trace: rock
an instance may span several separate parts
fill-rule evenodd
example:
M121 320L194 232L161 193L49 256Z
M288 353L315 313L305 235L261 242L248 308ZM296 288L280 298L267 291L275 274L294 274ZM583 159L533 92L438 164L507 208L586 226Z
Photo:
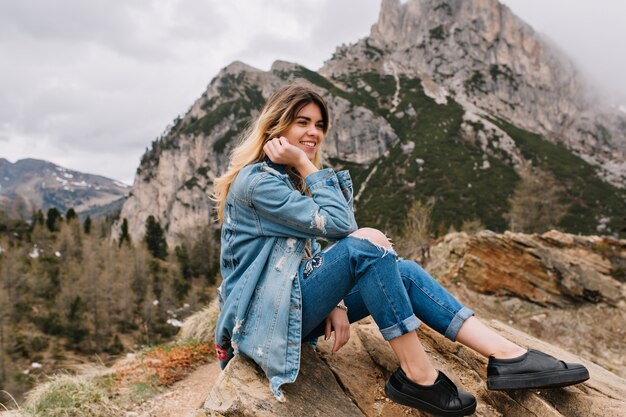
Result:
M303 345L300 372L296 383L283 386L287 402L278 402L270 391L267 379L262 371L251 361L242 357L236 357L231 360L216 382L203 407L205 412L216 412L226 415L265 416L363 416L361 412L343 391L330 370L320 359L310 345Z
M287 402L281 403L275 400L268 387L266 376L251 361L238 357L233 360L219 378L201 410L195 416L227 415L272 416L332 415L337 416L381 416L426 415L389 401L383 391L384 382L397 365L389 345L383 340L375 324L366 319L352 326L350 342L335 354L331 354L332 340L319 342L319 357L308 344L304 346L300 374L295 384L285 386ZM487 417L495 416L522 417L530 416L611 417L623 416L623 410L626 405L626 381L598 366L561 349L512 328L496 320L486 323L508 339L524 346L531 346L566 361L582 363L590 370L591 380L577 386L548 390L538 390L499 392L486 390L486 359L461 345L449 341L425 326L418 333L436 368L444 371L452 380L477 397L479 404L475 415Z
M600 286L598 299L586 297L576 288L591 288L593 279L606 273L624 262L626 242L605 238L576 236L552 231L541 235L479 233L473 236L462 233L449 234L433 246L427 269L442 280L457 297L476 312L488 326L519 345L538 349L568 362L583 363L590 371L590 380L576 386L547 390L507 391L490 391L486 389L486 358L459 344L450 341L423 325L418 334L431 360L456 383L478 398L477 416L524 417L528 416L609 417L623 416L626 408L626 380L601 366L625 374L624 329L626 321L623 305L623 282L612 278L617 284L610 282L613 293ZM277 402L270 391L266 377L254 363L240 356L232 360L216 382L203 407L194 417L225 415L267 416L274 415L289 416L312 415L378 416L427 415L389 401L383 391L385 381L398 365L392 350L369 317L352 325L350 341L337 353L331 354L333 340L319 341L317 354L309 345L303 346L300 375L295 383L285 386L286 403ZM489 269L500 271L485 278L496 282L483 282L479 277ZM498 283L503 275L501 285L508 289L498 296ZM562 285L563 279L575 284ZM504 324L502 319L519 328Z
M623 305L626 301L626 286L610 274L613 268L610 260L594 249L599 237L584 238L553 231L541 236L507 232L503 235L487 232L481 232L474 236L463 234L450 235L431 249L431 262L429 266L437 276L444 276L451 280L461 280L475 291L488 294L511 294L538 304L563 307L583 302L597 303L602 302L615 307ZM612 246L626 254L622 248L626 243L607 239L605 245Z
M626 285L615 272L623 269L626 262L626 241L607 238L578 236L551 230L541 235L528 235L513 233L499 234L484 232L471 236L464 233L449 234L435 243L430 250L428 264L424 266L431 274L443 282L454 295L484 317L508 320L518 328L536 337L573 352L622 376L626 376L625 330L626 326Z

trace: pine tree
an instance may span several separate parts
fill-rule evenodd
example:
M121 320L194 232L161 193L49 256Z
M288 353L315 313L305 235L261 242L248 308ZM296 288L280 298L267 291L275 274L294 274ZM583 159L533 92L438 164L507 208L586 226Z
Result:
M167 256L167 244L165 239L164 232L159 223L151 214L146 221L146 227L145 242L150 253L156 258L164 260Z
M33 216L32 220L33 226L38 225L44 225L45 221L44 215L42 211L41 210L37 210L34 214L33 212Z
M55 207L48 209L46 221L46 225L49 231L54 232L59 230L59 224L62 219L62 217L60 213Z
M91 220L90 216L87 216L84 221L83 225L83 229L85 234L90 234L92 221Z
M125 241L130 245L131 241L131 238L128 231L128 223L126 218L124 218L121 227L118 246L121 247L122 245Z
M74 209L73 208L69 208L66 212L66 213L65 217L67 221L78 218L77 217L77 215Z

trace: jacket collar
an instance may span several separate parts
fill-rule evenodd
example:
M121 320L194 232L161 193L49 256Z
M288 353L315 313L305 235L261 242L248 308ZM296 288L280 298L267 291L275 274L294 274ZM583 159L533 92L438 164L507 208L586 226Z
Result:
M282 174L288 175L287 174L286 165L277 164L273 162L268 158L270 157L265 156L263 160L263 162L267 163L270 167L275 169Z

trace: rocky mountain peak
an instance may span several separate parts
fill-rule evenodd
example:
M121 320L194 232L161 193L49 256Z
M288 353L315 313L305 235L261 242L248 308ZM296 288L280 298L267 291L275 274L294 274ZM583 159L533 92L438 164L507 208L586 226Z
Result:
M589 162L600 167L603 178L623 188L626 178L626 116L616 110L605 109L589 99L586 85L573 64L556 46L511 12L509 8L496 0L443 1L439 0L383 0L378 21L373 25L370 35L352 45L341 46L320 70L320 74L340 82L351 74L373 73L431 80L466 107L475 106L493 116L504 118L525 129L542 135L554 142L563 145Z

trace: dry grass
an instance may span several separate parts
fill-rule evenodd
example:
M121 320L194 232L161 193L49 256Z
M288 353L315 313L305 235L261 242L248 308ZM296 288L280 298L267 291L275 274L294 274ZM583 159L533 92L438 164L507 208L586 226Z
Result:
M81 417L85 416L98 417L108 417L122 414L122 410L110 400L111 392L106 377L80 376L64 374L53 377L47 382L39 385L28 393L25 406L21 408L18 415L32 417Z
M215 350L212 342L189 341L182 344L167 346L161 346L142 354L135 360L120 365L115 371L115 378L119 386L126 386L134 384L139 384L151 386L168 386L181 379L198 366L211 360L215 357Z
M219 315L219 307L216 299L214 299L209 306L198 312L197 312L190 316L185 320L178 336L178 340L187 340L212 341L214 337L216 323Z

